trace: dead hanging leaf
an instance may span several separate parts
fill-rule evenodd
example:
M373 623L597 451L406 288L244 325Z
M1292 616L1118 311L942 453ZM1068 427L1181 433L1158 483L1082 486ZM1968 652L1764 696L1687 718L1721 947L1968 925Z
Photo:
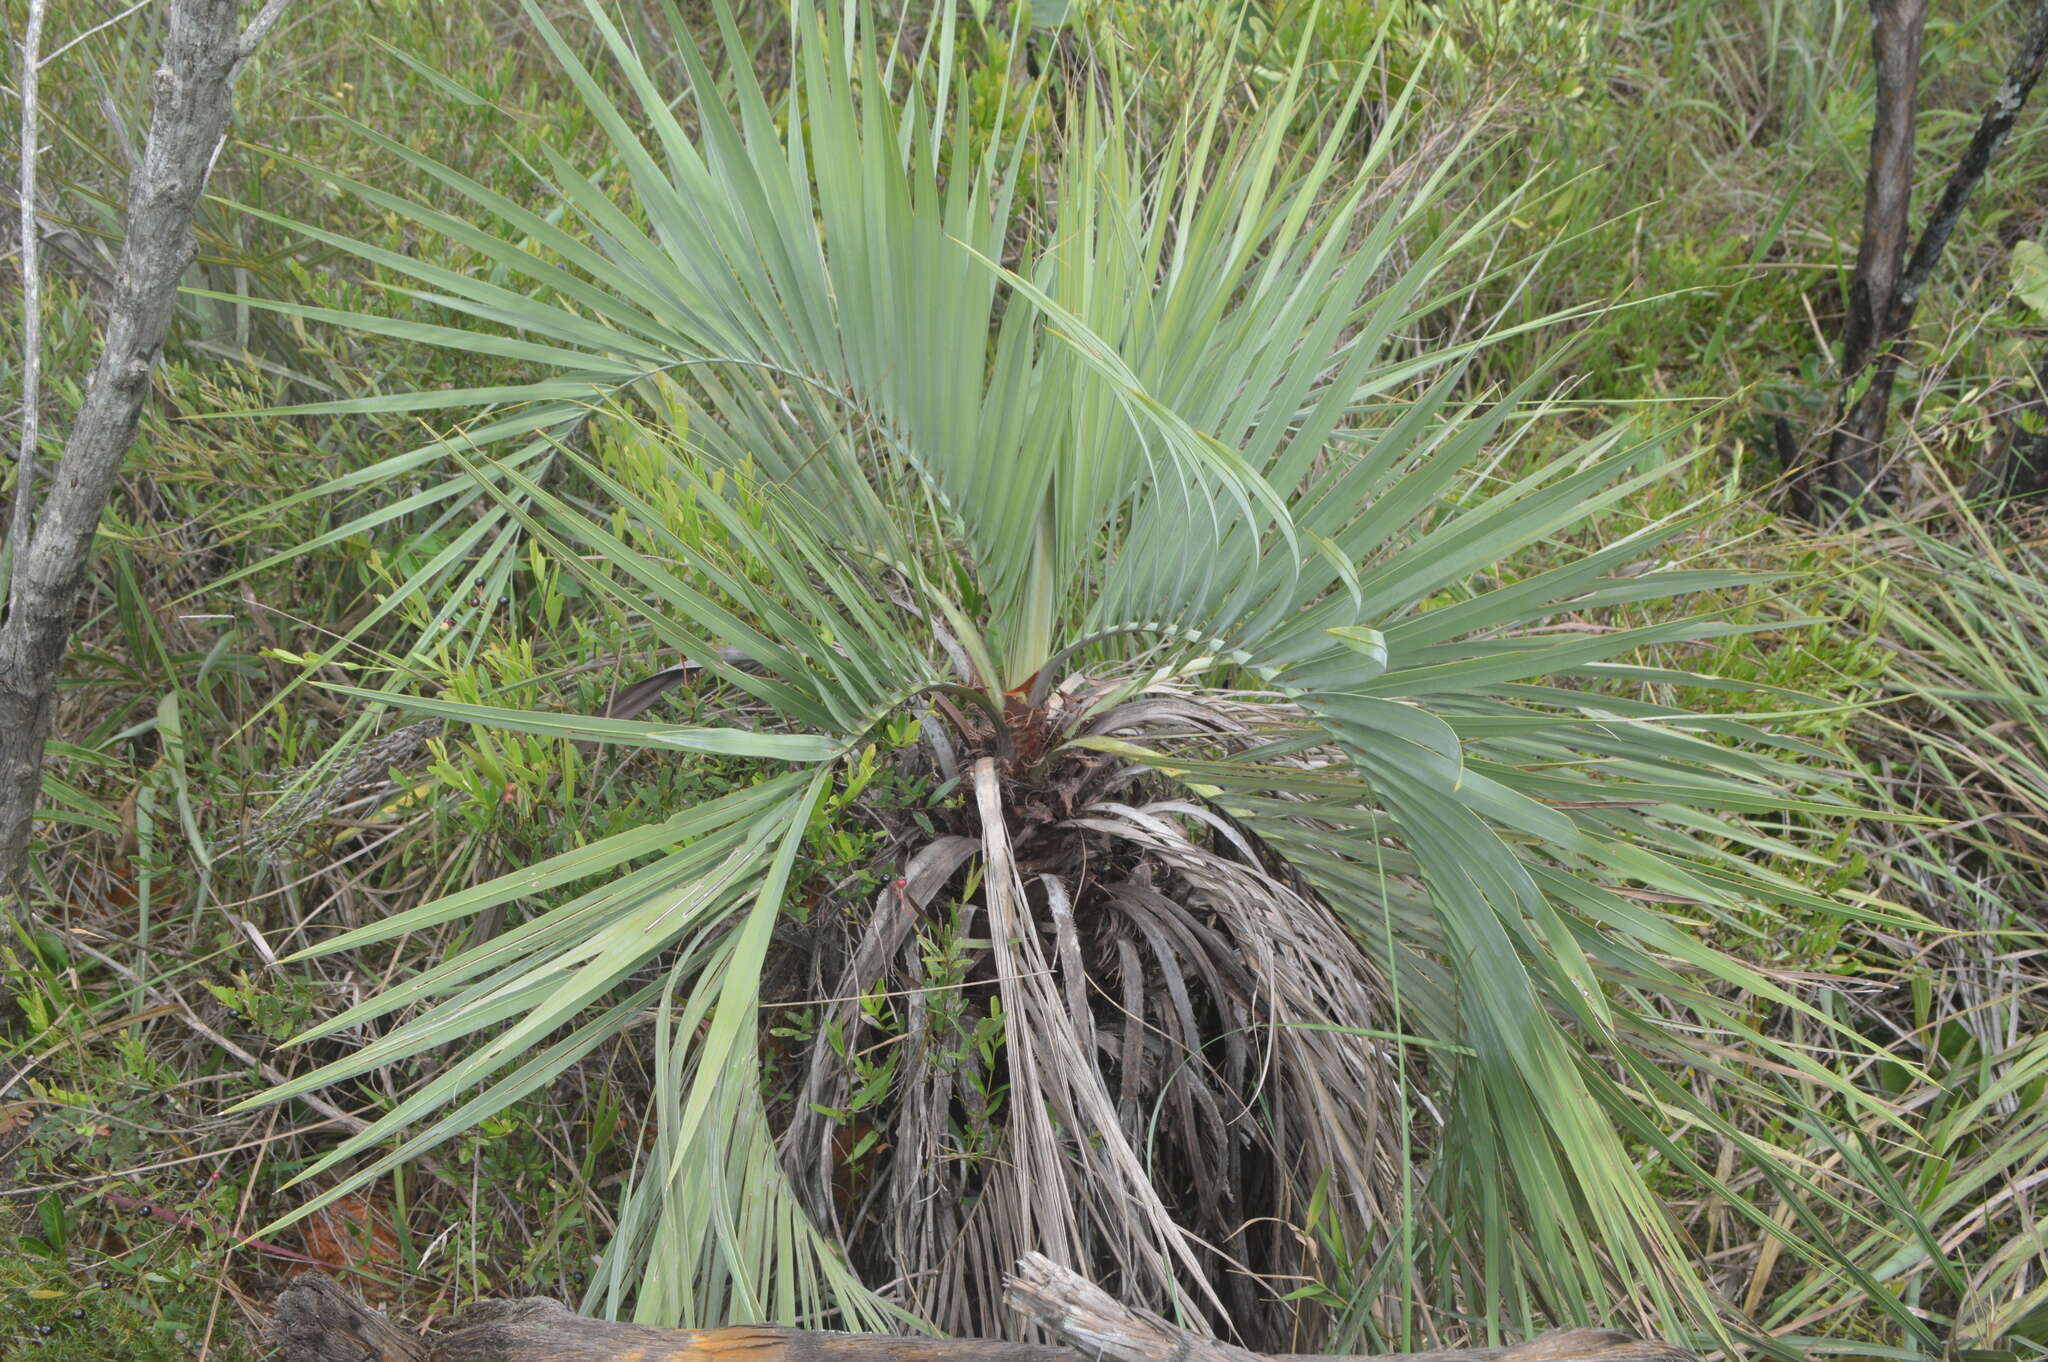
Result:
M370 1304L388 1303L394 1296L403 1265L400 1245L387 1205L361 1194L350 1194L309 1215L300 1227L303 1252L316 1262L298 1269L305 1272L317 1265L335 1277L355 1277Z
M686 662L650 675L619 690L601 712L601 717L625 719L636 718L648 711L669 691L686 679L697 668L697 664Z
M26 1100L0 1107L0 1137L8 1136L25 1127L33 1118L37 1104L35 1100Z
M139 848L137 816L139 794L142 788L139 783L129 790L117 809L115 853L107 865L109 882L104 892L105 904L116 909L128 909L136 904L138 896L133 860Z
M138 783L129 790L122 800L117 813L118 843L118 857L124 861L133 857L139 849L138 814L139 795L143 786Z

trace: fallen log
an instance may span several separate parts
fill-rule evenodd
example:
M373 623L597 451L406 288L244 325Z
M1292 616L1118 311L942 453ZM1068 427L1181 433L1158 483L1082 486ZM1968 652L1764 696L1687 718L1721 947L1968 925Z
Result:
M1693 1353L1662 1342L1638 1340L1619 1331L1579 1329L1549 1333L1516 1345L1346 1357L1330 1355L1264 1355L1188 1333L1147 1312L1120 1303L1090 1281L1034 1252L1021 1259L1009 1277L1006 1304L1072 1346L1064 1355L1067 1362L1285 1362L1699 1362ZM961 1354L959 1362L971 1362L971 1355Z
M1089 1281L1035 1253L1022 1258L1010 1280L1006 1303L1069 1346L839 1333L756 1325L702 1330L669 1329L581 1318L558 1302L543 1298L482 1302L461 1314L448 1329L424 1337L409 1333L320 1273L297 1278L276 1301L267 1337L283 1362L1698 1362L1684 1349L1607 1330L1581 1329L1550 1333L1517 1345L1355 1357L1259 1354L1188 1333L1145 1311L1123 1306Z

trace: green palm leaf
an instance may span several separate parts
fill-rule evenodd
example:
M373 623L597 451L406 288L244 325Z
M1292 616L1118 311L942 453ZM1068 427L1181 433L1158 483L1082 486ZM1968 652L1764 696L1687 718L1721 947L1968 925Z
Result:
M1355 179L1331 149L1366 113L1362 73L1313 156L1290 150L1302 67L1261 113L1226 131L1219 85L1157 147L1140 145L1112 95L1050 110L1059 137L1006 141L974 129L956 99L950 20L912 70L884 69L861 29L800 16L790 91L771 100L724 10L719 74L678 24L686 93L664 89L624 32L593 3L609 73L594 72L534 5L528 13L609 142L601 170L549 159L550 218L379 139L470 205L467 219L342 184L492 266L467 272L325 236L466 321L445 326L276 308L419 343L476 347L533 366L520 387L362 397L316 409L360 414L487 406L485 423L388 465L457 462L507 523L553 548L586 585L745 700L747 725L685 726L375 693L448 721L762 763L759 781L708 805L329 942L336 949L532 898L537 912L322 1028L397 1024L274 1098L454 1045L456 1057L311 1173L415 1130L329 1197L501 1109L654 1008L657 1143L626 1196L592 1304L662 1324L766 1318L996 1331L999 1272L1024 1249L1047 1249L1192 1322L1278 1339L1315 1314L1260 1280L1303 1277L1338 1243L1360 1288L1354 1322L1403 1329L1418 1263L1433 1270L1429 1307L1497 1325L1616 1312L1672 1330L1734 1328L1638 1155L1739 1134L1730 1108L1755 1090L1721 1055L1737 1047L1880 1123L1888 1118L1827 1064L1758 1026L1752 1010L1802 999L1691 930L1707 921L1744 933L1774 905L1837 912L1785 870L1815 860L1785 825L1842 807L1800 744L1727 716L1699 718L1629 693L1701 681L1672 660L1741 630L1709 613L1629 628L1623 607L1737 582L1661 561L1678 520L1578 554L1561 537L1670 472L1664 437L1613 429L1511 478L1471 476L1542 425L1545 372L1505 394L1474 395L1459 347L1405 341L1443 300L1445 272L1493 232L1505 203L1425 243L1415 229L1454 183L1455 159L1383 181L1406 96L1386 107ZM896 761L930 785L939 814L873 902L826 899L802 948L781 941L811 824L887 723L919 720ZM828 987L792 1057L761 1046L781 950ZM568 435L583 422L652 459L662 486L636 485ZM1020 202L1027 151L1046 165L1042 198ZM1868 1257L1871 1246L1804 1245L1801 1253Z

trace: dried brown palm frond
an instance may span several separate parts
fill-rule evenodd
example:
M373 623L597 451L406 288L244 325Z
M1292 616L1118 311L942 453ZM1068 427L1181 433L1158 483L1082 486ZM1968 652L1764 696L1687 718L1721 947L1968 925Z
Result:
M926 845L841 938L837 971L814 966L809 978L834 978L826 1011L795 1066L804 1076L781 1136L785 1167L812 1217L831 1226L870 1279L897 1281L920 1314L952 1333L994 1328L1002 1267L1012 1246L1052 1243L1158 1306L1193 1307L1213 1328L1279 1344L1292 1334L1295 1306L1278 1301L1312 1273L1316 1244L1296 1230L1319 1194L1355 1242L1383 1244L1404 1203L1396 1077L1375 1037L1386 1033L1385 994L1372 967L1322 901L1224 812L1184 797L1125 802L1156 779L1135 763L1090 759L1041 774L1041 798L1017 790L993 757L973 763L974 819ZM1158 694L1117 706L1087 728L1244 732L1244 725L1191 698ZM886 1047L898 1057L884 1091L864 1098L857 1121L875 1139L856 1159L845 1138L864 1057ZM1169 1255L1206 1289L1206 1301L1166 1302L1155 1260ZM956 958L952 996L935 1006L927 956L937 948ZM1065 799L1073 813L1012 828L1012 810ZM999 1040L976 1053L970 1035L989 1016L1005 1020ZM861 1005L877 996L903 1002L881 1022ZM952 920L934 919L953 888ZM980 882L963 903L958 881Z

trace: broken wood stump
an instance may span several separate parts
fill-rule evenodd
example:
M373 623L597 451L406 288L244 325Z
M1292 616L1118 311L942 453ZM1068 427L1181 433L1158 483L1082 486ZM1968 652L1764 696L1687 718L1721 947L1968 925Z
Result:
M701 1330L669 1329L582 1318L552 1299L483 1302L462 1313L449 1328L424 1337L408 1333L319 1273L297 1278L276 1303L268 1335L283 1362L1698 1362L1692 1352L1606 1330L1579 1329L1547 1334L1521 1344L1354 1358L1259 1354L1186 1332L1148 1312L1124 1306L1087 1280L1035 1253L1021 1259L1010 1279L1006 1302L1067 1346L839 1333L757 1325Z

